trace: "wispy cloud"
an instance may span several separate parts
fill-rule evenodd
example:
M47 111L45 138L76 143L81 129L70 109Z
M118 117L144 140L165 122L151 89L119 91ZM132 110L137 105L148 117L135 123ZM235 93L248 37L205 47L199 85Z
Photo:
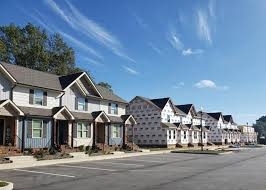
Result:
M135 69L125 66L123 66L124 70L128 73L132 75L137 75L140 73L135 70Z
M224 91L229 89L229 87L227 86L220 86L216 85L216 83L214 81L205 79L206 80L202 80L196 83L195 82L195 87L202 89L202 88L206 88L213 89L222 90Z
M149 28L148 24L146 24L142 18L135 13L132 14L135 19L136 23L143 29L145 29L145 30Z
M150 43L152 42L148 43L148 47L149 45L153 51L159 54L162 54L162 50L157 47L152 43Z
M183 48L182 53L184 56L188 56L196 54L201 54L205 52L201 49L197 49L193 50L190 48L186 49L184 49Z
M87 45L81 41L70 35L61 31L59 31L60 34L68 40L74 44L79 48L83 50L83 51L87 51L94 55L95 56L100 59L103 59L103 56L101 55L95 50Z
M201 39L206 41L207 43L212 44L211 27L210 29L209 18L207 12L201 9L197 10L197 26L198 34L200 38Z
M183 49L184 46L178 35L174 30L170 30L169 37L168 35L168 40L172 47L179 51Z
M60 6L52 0L47 0L47 5L58 15L71 27L77 31L82 33L86 36L100 44L105 47L111 51L116 55L131 62L135 62L135 60L130 57L124 52L123 47L120 41L106 29L94 21L90 19L89 19L85 16L74 6L69 2L67 0L66 2L68 6L68 9L64 9L60 8Z
M180 82L177 84L172 86L172 88L177 89L181 88L185 86L185 83L184 82Z
M216 11L215 13L216 5L216 0L209 0L208 8L210 16L213 18L217 17L216 16Z
M100 62L85 56L81 56L82 60L86 63L95 65L100 66L105 65L101 63Z

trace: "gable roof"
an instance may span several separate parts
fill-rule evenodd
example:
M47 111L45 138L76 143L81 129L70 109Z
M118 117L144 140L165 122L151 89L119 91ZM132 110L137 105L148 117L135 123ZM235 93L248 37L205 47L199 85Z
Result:
M176 107L186 114L188 114L191 109L193 105L194 104L186 104L182 105L176 105Z
M163 109L167 103L170 99L171 98L167 97L165 98L151 99L150 100L151 102L161 109Z
M128 102L117 95L113 93L113 92L106 88L99 85L96 85L96 87L101 95L102 95L103 99L109 100L113 101L127 104Z
M207 114L217 120L219 120L220 116L222 116L222 112L216 112L212 113L207 113ZM222 118L223 120L223 117Z
M228 122L230 122L234 124L236 123L234 121L232 115L225 115L223 116L225 121Z
M62 87L62 89L64 89L77 79L78 77L84 73L85 72L79 72L77 73L71 74L63 76L60 76L59 79L60 83Z
M7 63L1 62L1 64L11 76L15 79L17 84L39 87L41 88L50 89L54 90L61 91L62 89L61 85L58 79L59 76L45 72L40 71L31 69L25 67Z

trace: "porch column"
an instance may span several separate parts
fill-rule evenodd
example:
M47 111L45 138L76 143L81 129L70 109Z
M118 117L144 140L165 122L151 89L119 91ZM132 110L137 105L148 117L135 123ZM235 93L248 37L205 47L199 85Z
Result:
M125 146L125 133L126 135L125 131L126 125L125 123L121 126L123 126L123 144L121 145Z
M22 141L21 148L21 152L24 152L25 142L25 117L23 117L22 120Z
M96 144L96 122L93 122L93 146L97 145Z
M52 131L51 138L52 138L51 141L52 142L52 146L55 146L56 144L56 119L53 119L52 122L52 128L51 133Z
M73 135L74 135L73 131L74 127L74 121L72 121L71 124L71 147L74 148L74 139Z
M107 143L108 147L110 144L109 140L110 142L110 123L108 123L107 130Z

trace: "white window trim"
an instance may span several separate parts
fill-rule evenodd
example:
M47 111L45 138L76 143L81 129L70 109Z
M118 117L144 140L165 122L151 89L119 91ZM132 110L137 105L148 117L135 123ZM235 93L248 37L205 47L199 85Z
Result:
M31 126L32 124L32 138L34 138L38 139L43 138L43 120L33 119L32 122ZM40 121L41 121L41 130L40 128L41 132L41 137L34 137L34 127L33 123L37 121L37 122Z
M78 122L77 125L77 138L80 139L86 139L91 138L91 134L90 132L90 137L87 137L90 131L90 128L91 130L89 123L87 126L86 123L82 122ZM83 137L83 133L85 133L86 131L87 133L86 137ZM87 130L83 130L83 126L84 126L88 129ZM79 126L81 123L81 130L79 130ZM79 133L81 132L81 137L79 137Z
M38 105L43 106L44 102L44 99L43 92L44 94L43 90L36 89L34 90L33 99L33 103L34 105ZM41 97L42 101L42 104L37 104L36 101L37 96L36 98L36 92L41 92L42 94L42 99ZM38 97L38 99L39 99L39 98Z
M118 105L115 103L111 103L110 108L110 114L117 115L118 115Z
M112 126L111 124L112 129L111 133L112 131L112 138L121 138L121 126L117 124L113 124ZM118 135L114 136L114 128L118 131L115 132L120 135Z
M77 107L78 111L85 111L86 103L85 98L79 97L77 99L78 103L77 101L78 106ZM79 109L80 107L79 108L80 104L83 108L81 109ZM82 102L79 101L82 100ZM84 100L84 104L83 102ZM82 104L83 105L81 105L81 104Z

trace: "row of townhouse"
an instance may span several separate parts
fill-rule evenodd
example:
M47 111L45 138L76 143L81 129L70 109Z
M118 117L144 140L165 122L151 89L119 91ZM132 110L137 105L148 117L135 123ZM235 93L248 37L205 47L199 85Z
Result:
M63 145L73 147L77 147L81 145L125 145L127 142L126 135L128 126L133 126L136 122L131 115L126 115L126 108L127 102L112 92L100 86L94 84L88 75L84 72L64 76L60 76L38 71L15 65L1 62L0 67L0 145L8 146L15 146L22 149L27 148L41 148L48 147L52 145Z
M195 109L194 105L190 104L184 105L174 105L173 101L168 96L167 98L151 99L139 96L132 99L127 107L127 114L133 115L137 123L137 124L128 129L128 137L135 143L141 146L157 146L172 147L194 146L200 143L207 144L208 129L205 127L205 121L199 114ZM202 142L201 139L201 130L202 128Z
M171 99L172 98L167 98L151 99L139 96L132 99L127 107L127 114L133 115L137 123L134 127L128 129L128 135L130 139L140 146L153 146L176 147L215 144L220 145L224 144L239 143L241 140L241 131L237 126L233 119L232 115L224 115L220 112L215 113L197 112L193 104L175 105Z

